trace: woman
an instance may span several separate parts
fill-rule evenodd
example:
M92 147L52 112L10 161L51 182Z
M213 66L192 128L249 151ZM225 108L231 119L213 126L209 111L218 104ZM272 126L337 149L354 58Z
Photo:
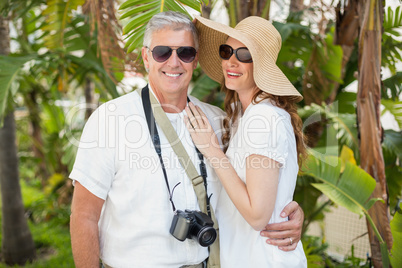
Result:
M285 205L292 200L300 163L307 153L303 143L302 122L297 114L296 103L303 98L275 64L281 45L281 36L269 21L259 17L248 17L233 28L197 16L196 25L200 38L199 61L204 71L214 80L223 84L223 88L226 93L225 108L228 116L224 123L226 130L222 139L226 154L220 149L216 136L201 110L190 102L187 111L186 123L196 145L214 168L224 187L218 202L216 213L220 226L221 267L307 267L306 258L300 241L294 251L284 252L274 246L266 244L259 234L266 224L283 221L279 214Z

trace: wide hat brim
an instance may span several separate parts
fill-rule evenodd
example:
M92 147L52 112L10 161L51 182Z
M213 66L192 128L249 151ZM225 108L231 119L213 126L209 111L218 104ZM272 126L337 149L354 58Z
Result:
M275 63L281 46L281 38L279 33L271 23L263 18L254 16L248 17L238 23L235 28L197 16L195 24L199 35L199 47L198 58L202 69L213 80L220 83L224 83L224 77L222 69L222 60L219 55L219 45L226 43L228 36L236 39L245 45L250 51L253 61L253 74L255 82L258 88L273 95L294 97L295 103L304 99Z

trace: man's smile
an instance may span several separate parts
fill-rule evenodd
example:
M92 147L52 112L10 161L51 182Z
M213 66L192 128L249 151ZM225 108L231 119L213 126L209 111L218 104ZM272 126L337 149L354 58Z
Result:
M178 77L183 74L181 73L171 73L163 72L166 76L171 77Z

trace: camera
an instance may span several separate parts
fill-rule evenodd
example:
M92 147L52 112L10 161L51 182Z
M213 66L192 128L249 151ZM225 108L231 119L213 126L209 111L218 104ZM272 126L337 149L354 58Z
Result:
M185 211L177 210L172 221L170 232L177 240L183 241L187 238L191 238L197 241L201 246L206 247L212 244L215 240L217 236L217 232L213 227L213 222L211 218L206 214L200 211L192 211L186 209Z

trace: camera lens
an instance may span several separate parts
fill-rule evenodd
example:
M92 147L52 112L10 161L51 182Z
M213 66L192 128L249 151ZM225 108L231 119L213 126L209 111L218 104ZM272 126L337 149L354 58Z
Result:
M207 232L203 234L201 238L202 241L208 241L212 238L212 234L209 232Z
M198 241L201 246L206 247L210 245L215 241L217 234L215 229L211 227L204 227L198 234L197 239L198 237Z

